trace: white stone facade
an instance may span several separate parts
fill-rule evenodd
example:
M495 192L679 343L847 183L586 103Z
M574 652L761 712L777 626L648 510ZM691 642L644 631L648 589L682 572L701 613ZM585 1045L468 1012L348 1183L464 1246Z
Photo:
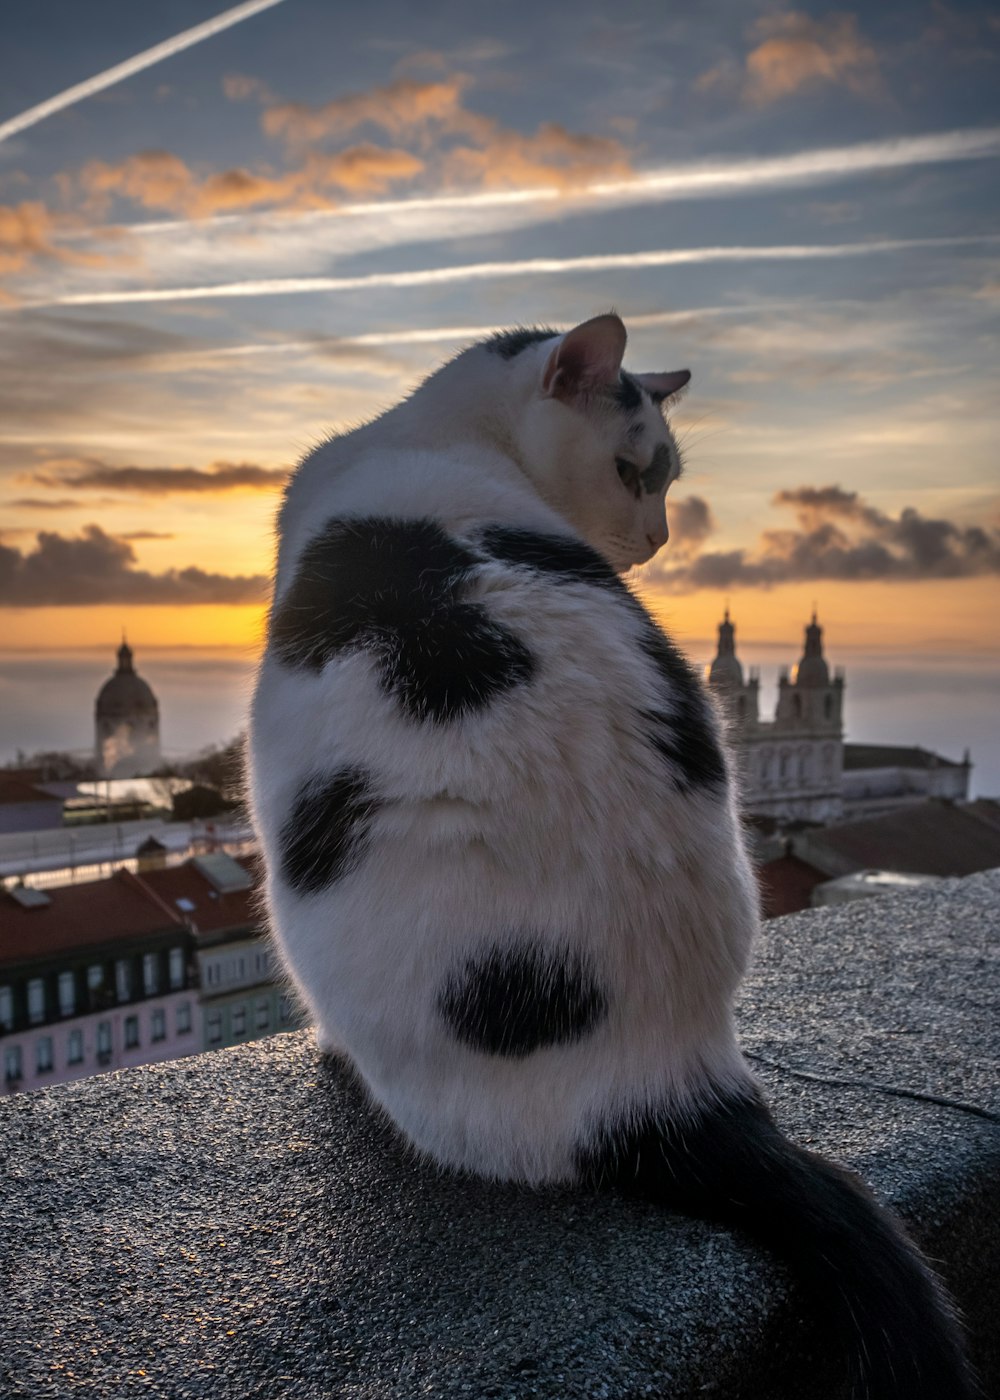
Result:
M727 612L719 630L719 651L707 671L708 682L722 704L737 755L741 777L743 808L750 815L771 816L784 821L802 820L825 823L842 819L843 725L844 675L831 676L822 649L822 630L814 617L806 629L804 652L792 676L783 673L779 682L779 697L773 721L759 718L759 677L753 673L746 679L735 653L735 629Z

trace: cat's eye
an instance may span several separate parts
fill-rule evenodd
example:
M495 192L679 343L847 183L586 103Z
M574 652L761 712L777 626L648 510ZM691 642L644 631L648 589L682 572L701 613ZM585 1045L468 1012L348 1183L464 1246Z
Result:
M616 457L615 461L618 474L622 482L638 500L641 492L640 470L637 464L620 457Z

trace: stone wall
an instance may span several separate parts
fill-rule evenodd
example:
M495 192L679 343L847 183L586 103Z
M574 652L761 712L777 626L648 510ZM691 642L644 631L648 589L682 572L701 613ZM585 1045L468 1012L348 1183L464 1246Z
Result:
M144 1395L180 1400L413 1400L417 1397L668 1397L672 1400L834 1400L836 1361L793 1281L769 1256L730 1232L636 1204L564 1191L532 1192L448 1177L412 1159L342 1069L319 1058L305 1033L17 1096L0 1104L0 1152L5 1157L0 1222L6 1277L0 1321L0 1394L7 1400ZM797 1140L853 1166L901 1214L936 1261L965 1311L986 1396L1000 1397L1000 1079L996 1071L1000 872L921 891L768 922L739 1006L743 1037L784 1129Z

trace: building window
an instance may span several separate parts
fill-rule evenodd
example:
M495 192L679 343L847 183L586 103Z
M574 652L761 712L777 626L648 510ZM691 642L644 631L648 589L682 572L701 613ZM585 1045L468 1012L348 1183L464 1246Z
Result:
M266 978L269 974L269 953L265 950L255 953L255 971L256 975L262 978Z
M160 1041L166 1038L166 1022L165 1011L162 1009L153 1010L151 1025L153 1041Z
M71 970L59 974L58 981L58 994L60 1015L64 1017L72 1016L75 1012L76 1002L75 975Z
M282 994L280 998L279 1007L279 1020L281 1025L286 1025L292 1022L294 1015L294 1005L291 998L287 994Z
M53 1067L53 1042L51 1036L41 1036L36 1043L36 1067L39 1074L52 1072Z
M209 1044L217 1044L221 1043L222 1037L222 1028L221 1013L215 1012L209 1015L206 1020L207 1034Z
M169 975L170 987L175 990L183 987L185 966L184 951L181 947L171 948L169 955Z
M144 993L147 997L156 995L159 991L159 960L157 954L153 953L143 955L142 964Z
M67 1063L72 1066L81 1063L83 1059L83 1032L77 1028L69 1032L68 1038Z
M100 964L89 965L87 972L87 986L89 991L94 992L99 990L103 986L104 980L104 967Z
M45 1018L45 991L43 979L38 978L29 980L27 985L28 1005L28 1016L30 1024L40 1024Z
M779 758L779 775L782 780L788 778L789 762L789 755L787 751L782 751Z
M802 704L802 697L796 694L793 698L793 711L796 719L800 719L802 716L803 705Z
M115 965L116 989L117 998L119 1002L126 1002L131 999L132 989L132 971L128 959L118 959Z
M176 1010L176 1029L179 1034L190 1033L192 1022L191 1011L191 1004L186 1002L179 1005Z
M0 989L0 1030L10 1031L14 1025L13 995L11 987L3 985Z
M267 1029L270 1023L270 1008L269 1001L265 998L257 1000L256 1007L255 1025L258 1030Z
M140 1044L139 1023L139 1019L137 1015L130 1015L125 1018L124 1023L124 1045L126 1049L137 1048Z
M827 694L824 698L823 706L824 712L824 717L828 720L832 719L833 711L833 700L831 695Z
M246 1030L246 1006L242 1005L233 1008L232 1015L232 1031L233 1035L243 1035Z
M8 1082L22 1079L22 1053L21 1046L8 1046L5 1051L5 1077Z
M99 1062L104 1063L111 1059L113 1045L112 1038L112 1029L110 1021L100 1021L97 1027L97 1054Z

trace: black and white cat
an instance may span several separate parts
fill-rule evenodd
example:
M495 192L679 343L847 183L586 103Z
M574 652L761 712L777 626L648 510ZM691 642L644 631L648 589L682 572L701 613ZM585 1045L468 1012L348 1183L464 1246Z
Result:
M855 1395L876 1400L957 1400L971 1394L956 1328L929 1270L857 1179L786 1141L776 1129L736 1043L732 1005L758 923L756 888L741 839L730 773L713 710L691 669L619 576L667 542L664 497L681 464L661 407L688 381L688 373L633 375L621 370L627 332L617 315L602 315L566 333L515 330L470 347L380 419L317 447L296 470L281 513L277 577L267 645L252 707L250 792L268 867L267 899L283 961L314 1017L321 1047L348 1054L372 1094L414 1145L441 1164L504 1180L606 1184L742 1227L795 1261L850 1339Z

